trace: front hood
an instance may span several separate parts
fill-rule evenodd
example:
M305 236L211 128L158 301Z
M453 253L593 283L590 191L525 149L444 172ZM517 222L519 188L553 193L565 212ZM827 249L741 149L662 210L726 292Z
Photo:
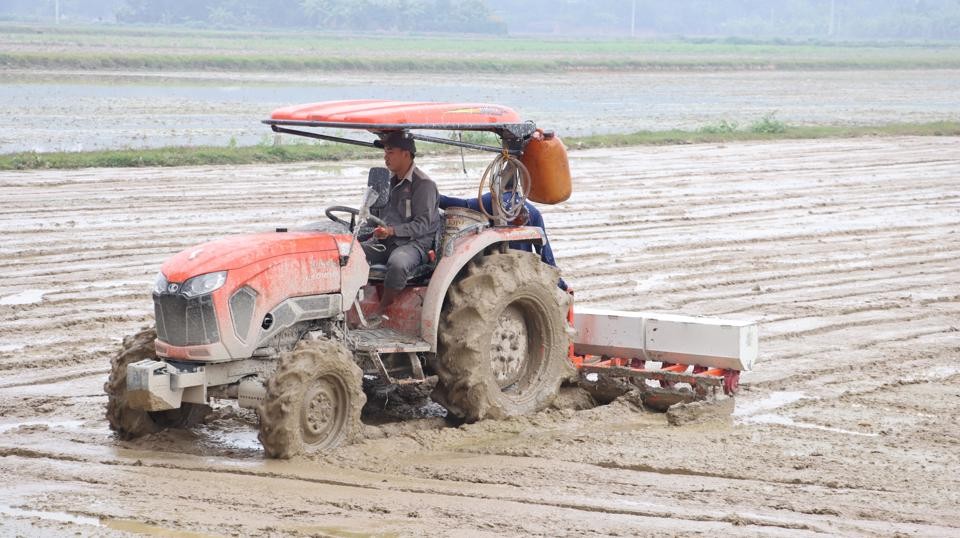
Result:
M169 282L182 282L191 277L212 272L238 269L259 261L280 256L310 252L337 251L337 242L332 234L320 232L274 232L234 236L217 240L189 248L168 259L161 267L161 271Z

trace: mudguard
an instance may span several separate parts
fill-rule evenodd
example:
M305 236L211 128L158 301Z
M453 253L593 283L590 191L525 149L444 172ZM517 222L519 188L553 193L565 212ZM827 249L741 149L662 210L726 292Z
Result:
M431 352L436 352L439 321L443 303L449 288L460 271L475 257L491 245L516 241L541 244L545 241L542 229L538 227L526 226L518 227L488 228L474 236L458 240L451 252L444 254L433 273L425 296L421 313L421 338L431 346Z

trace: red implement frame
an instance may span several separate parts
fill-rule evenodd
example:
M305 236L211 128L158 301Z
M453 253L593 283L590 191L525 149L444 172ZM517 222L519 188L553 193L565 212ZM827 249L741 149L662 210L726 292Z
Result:
M724 394L731 395L737 392L740 372L735 370L715 368L706 368L695 365L664 363L658 368L649 368L646 361L636 358L629 359L614 357L610 358L606 357L571 355L570 360L582 374L594 373L605 376L657 380L663 388L671 388L677 383L688 383L699 394L704 394L712 387L722 388Z
M569 346L569 358L582 376L593 372L599 376L635 379L648 379L658 381L661 388L671 389L678 383L688 383L698 396L705 396L711 388L722 388L723 393L728 396L736 393L739 385L740 370L713 368L698 365L678 364L666 362L661 363L659 368L648 368L648 361L638 358L628 358L587 355L578 355L574 353L574 344ZM569 325L574 326L574 312L572 304L567 315Z

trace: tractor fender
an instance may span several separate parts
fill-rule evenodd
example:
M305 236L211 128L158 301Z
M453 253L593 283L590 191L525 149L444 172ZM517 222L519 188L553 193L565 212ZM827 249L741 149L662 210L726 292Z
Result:
M438 263L433 273L425 295L421 315L421 338L431 346L431 352L437 353L438 329L441 312L446 295L452 283L463 268L473 259L491 245L510 242L526 242L544 244L544 233L541 228L532 226L522 227L499 227L489 228L478 234L459 239L454 246L452 253L444 255Z
M341 269L341 293L343 298L342 307L343 312L347 312L354 306L361 288L367 284L369 276L369 265L366 259L365 252L356 239L338 237L337 246L341 253L349 253L346 263Z

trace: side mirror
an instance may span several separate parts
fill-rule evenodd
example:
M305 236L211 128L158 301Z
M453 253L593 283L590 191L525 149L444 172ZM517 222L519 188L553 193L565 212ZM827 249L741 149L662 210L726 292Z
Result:
M376 198L369 207L376 209L380 209L386 206L389 198L389 187L390 173L388 169L384 167L374 167L369 170L367 186L375 191Z

